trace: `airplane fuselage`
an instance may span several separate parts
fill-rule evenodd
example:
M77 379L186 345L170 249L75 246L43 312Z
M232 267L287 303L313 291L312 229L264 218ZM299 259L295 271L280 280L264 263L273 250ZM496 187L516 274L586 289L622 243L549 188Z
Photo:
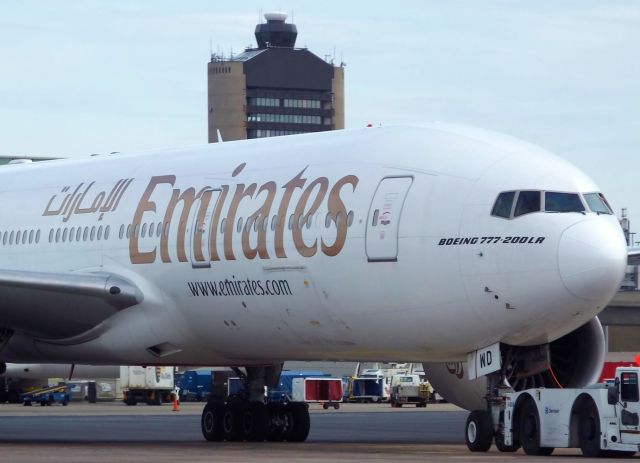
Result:
M599 192L599 188L583 173L561 159L521 142L476 131L436 126L428 128L385 128L217 144L198 148L137 155L121 155L7 167L0 170L0 267L4 270L117 275L135 284L142 296L138 304L119 311L84 333L70 333L52 327L50 332L19 327L1 355L5 361L123 364L250 365L286 360L452 361L464 358L467 352L499 341L521 346L550 342L586 323L602 310L617 288L626 257L622 233L614 216L590 211L557 213L536 212L506 219L491 215L498 194L506 191ZM77 313L93 310L90 305L76 304Z

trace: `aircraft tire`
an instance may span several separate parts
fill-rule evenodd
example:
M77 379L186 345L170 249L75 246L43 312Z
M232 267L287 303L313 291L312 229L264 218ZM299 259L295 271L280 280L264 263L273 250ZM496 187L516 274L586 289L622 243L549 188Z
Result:
M468 449L473 452L487 452L491 446L493 438L493 428L491 414L485 410L474 410L469 415L466 422L465 431L465 438Z
M290 419L290 427L287 431L287 440L291 442L303 442L307 439L310 429L310 417L307 403L289 403L287 406Z
M554 452L554 447L540 447L540 421L535 403L531 399L527 399L520 405L519 420L519 440L526 455L545 456L550 455Z
M244 408L244 404L228 403L223 406L222 421L222 429L225 441L241 441L243 438L243 428L242 421Z
M203 410L201 418L201 428L203 436L207 441L214 442L222 441L224 437L222 426L223 405L218 403L207 403Z
M503 435L500 434L495 436L495 444L497 449L501 452L506 453L510 453L515 452L519 449L519 445L507 445L504 443L504 439Z
M242 431L244 439L251 442L261 442L266 440L269 429L270 422L269 417L269 412L264 403L253 402L242 408Z
M517 451L520 447L519 443L516 435L512 435L512 444L507 446L504 442L504 433L502 429L495 434L494 440L496 447L500 452L507 453L512 453ZM504 412L500 412L499 417L499 421L502 428L504 424Z
M266 438L271 442L281 442L285 440L285 434L289 418L285 411L285 405L278 403L267 404L267 408L269 415L269 423L270 423Z

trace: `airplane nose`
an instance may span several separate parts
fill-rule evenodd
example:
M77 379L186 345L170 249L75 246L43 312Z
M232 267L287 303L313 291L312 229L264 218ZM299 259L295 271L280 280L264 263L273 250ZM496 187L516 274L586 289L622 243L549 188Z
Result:
M606 303L619 288L626 269L627 251L625 240L617 223L603 218L581 221L569 227L564 231L560 239L558 251L558 262L560 275L565 286L574 296L586 300L593 301L602 299Z

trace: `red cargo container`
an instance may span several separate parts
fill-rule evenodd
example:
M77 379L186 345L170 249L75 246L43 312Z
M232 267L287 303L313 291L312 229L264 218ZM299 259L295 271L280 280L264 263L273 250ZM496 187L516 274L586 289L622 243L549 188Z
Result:
M341 378L293 378L293 385L292 398L294 402L322 403L325 409L331 406L337 409L343 398L343 387Z

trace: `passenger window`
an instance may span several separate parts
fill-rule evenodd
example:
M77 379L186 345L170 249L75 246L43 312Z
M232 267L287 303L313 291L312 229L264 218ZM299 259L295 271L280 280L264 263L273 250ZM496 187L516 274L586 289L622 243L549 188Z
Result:
M510 191L508 192L503 192L499 194L494 204L491 214L493 216L501 217L506 218L510 218L511 214L512 207L515 195L515 191Z
M28 236L26 229L23 233L22 242L23 245L26 244L27 240L27 236Z
M372 226L377 226L378 221L379 211L380 210L376 209L373 215Z
M85 226L84 228L83 235L83 241L85 241L86 242L88 237L89 227Z
M277 218L277 215L275 215L272 217L271 224L271 230L274 231L275 231Z
M514 217L516 217L530 213L537 212L541 210L540 202L541 192L537 191L520 191L518 195Z
M9 239L9 244L12 245L13 245L14 233L14 231L11 231Z
M146 237L147 228L147 224L145 222L142 226L141 237L144 238Z
M572 193L545 192L545 212L558 212L562 213L571 212L584 212L585 208L578 194Z
M97 234L97 240L101 240L102 238L102 233L103 229L102 225L98 227Z
M156 231L156 236L159 237L161 236L162 228L162 222L160 222L157 224Z
M57 243L60 241L60 237L61 231L59 227L56 231L55 240L56 244Z
M243 218L242 217L238 219L237 226L237 232L240 233L242 229L243 222Z
M16 234L16 241L15 239L16 245L20 244L21 231L19 229Z
M124 225L122 225L120 226L119 235L119 239L122 239L124 235Z
M82 227L78 227L76 233L76 241L80 241L81 237Z
M330 227L331 223L331 214L328 212L325 219L325 227L328 228Z
M220 233L223 234L227 218L223 218L223 220L221 222L220 229Z
M107 240L109 236L110 228L110 227L108 224L105 228L104 233L104 239Z
M38 244L40 239L40 229L38 229L36 233L35 239L35 243Z
M293 229L293 222L294 214L290 215L288 223L288 229L291 230Z
M611 215L612 211L603 195L600 193L589 193L583 195L591 211L595 213Z
M96 227L94 226L91 227L90 235L90 239L92 242L95 238Z
M130 223L127 227L126 232L126 238L129 239L131 235L131 225Z
M153 237L154 233L155 225L155 223L151 223L149 226L149 237Z
M49 238L49 242L50 244L53 240L54 229L50 229ZM5 233L5 237L4 241L6 244L6 231Z
M73 227L70 229L69 236L69 241L72 242L74 237L75 231L75 227Z
M624 402L639 402L638 379L637 373L627 372L622 372L621 375L621 400Z
M347 223L348 227L351 227L353 223L354 217L354 212L352 211L351 210L348 214L347 219Z

